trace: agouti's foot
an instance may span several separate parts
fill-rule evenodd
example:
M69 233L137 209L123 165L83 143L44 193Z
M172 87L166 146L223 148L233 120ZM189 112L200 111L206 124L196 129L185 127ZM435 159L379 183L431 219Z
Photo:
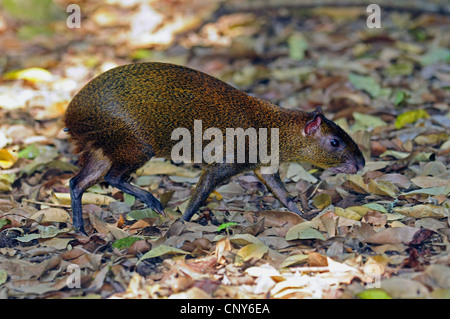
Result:
M73 229L74 227L75 234L79 235L83 235L88 236L84 228L84 224L80 225L73 224Z
M162 205L159 200L156 199L151 202L152 203L147 203L147 206L152 209L156 211L158 213L164 216L166 215L164 211L164 209Z

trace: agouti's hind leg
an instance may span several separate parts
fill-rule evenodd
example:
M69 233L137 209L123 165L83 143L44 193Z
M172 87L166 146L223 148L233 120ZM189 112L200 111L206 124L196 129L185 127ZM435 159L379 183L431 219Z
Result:
M132 185L128 181L131 172L134 171L134 168L127 167L123 167L113 166L106 175L104 179L110 184L115 187L124 192L134 196L144 202L149 208L153 209L159 213L164 215L164 210L159 200L154 197L151 193L140 188Z
M85 190L101 181L111 167L111 162L108 158L104 156L102 150L92 150L85 158L83 166L76 176L70 180L70 185L71 203L73 219L73 226L80 231L85 234L83 217L82 216L82 206L81 202L82 196Z

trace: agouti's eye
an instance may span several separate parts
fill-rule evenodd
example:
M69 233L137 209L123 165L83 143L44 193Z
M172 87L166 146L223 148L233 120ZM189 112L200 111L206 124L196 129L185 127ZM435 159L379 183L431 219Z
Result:
M330 145L334 148L338 148L340 145L340 141L338 139L334 138L330 140Z

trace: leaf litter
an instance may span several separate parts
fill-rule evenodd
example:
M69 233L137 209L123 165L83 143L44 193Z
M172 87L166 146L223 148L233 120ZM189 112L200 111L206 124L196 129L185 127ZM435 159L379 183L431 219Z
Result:
M254 13L217 11L218 2L197 0L175 6L172 2L157 1L129 6L117 2L101 5L87 2L83 9L86 19L92 25L72 33L51 28L66 21L50 16L43 35L30 37L26 13L18 19L12 6L0 15L0 44L13 64L1 61L0 107L0 297L8 298L268 298L450 298L449 215L450 176L449 57L448 17L428 13L384 12L385 26L377 35L364 27L365 17L356 11L319 8L312 10L273 8ZM307 209L303 218L285 210L252 174L237 175L229 183L218 188L192 222L184 223L180 219L200 172L195 165L177 166L159 159L152 160L135 174L134 182L159 197L167 212L166 216L159 216L131 197L103 183L89 189L83 198L83 214L89 236L80 235L71 230L69 182L77 168L60 119L71 97L96 74L124 62L158 60L188 65L214 75L248 92L289 108L312 110L319 105L359 143L368 164L357 175L331 174L304 163L284 163L279 170L289 192L297 197L297 205ZM70 51L37 51L32 48L62 46L79 41ZM147 14L156 16L157 25L144 23ZM141 38L137 20L150 36ZM119 11L135 18L129 20L119 18ZM12 21L16 21L15 28L5 27ZM45 5L58 6L50 1Z

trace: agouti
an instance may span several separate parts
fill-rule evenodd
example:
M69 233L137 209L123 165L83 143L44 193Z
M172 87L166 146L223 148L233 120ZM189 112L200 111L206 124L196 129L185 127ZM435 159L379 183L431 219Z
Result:
M150 193L129 183L130 174L147 162L153 156L171 159L172 149L179 142L171 136L176 129L185 128L192 134L194 142L198 142L198 133L194 132L194 121L201 121L201 133L210 128L219 129L224 135L229 128L277 130L278 136L272 133L270 137L277 137L278 144L272 144L272 154L277 154L276 161L306 161L322 168L332 168L333 172L355 173L366 165L361 152L352 138L333 122L325 118L320 108L311 113L279 107L267 101L250 96L218 79L196 70L182 66L164 63L136 63L113 68L93 79L70 102L65 115L65 125L75 145L75 153L79 154L80 172L70 180L73 220L74 227L84 232L81 198L85 190L104 179L113 186L140 199L150 208L163 214L163 208L159 201ZM206 163L182 219L189 221L216 187L234 175L251 170L283 205L293 212L302 214L285 188L277 171L266 174L263 169L267 164L259 159L251 161L248 155L244 160L230 162L224 150L223 161ZM243 146L238 144L231 151L236 155L236 149ZM252 145L248 145L244 147L248 152Z

